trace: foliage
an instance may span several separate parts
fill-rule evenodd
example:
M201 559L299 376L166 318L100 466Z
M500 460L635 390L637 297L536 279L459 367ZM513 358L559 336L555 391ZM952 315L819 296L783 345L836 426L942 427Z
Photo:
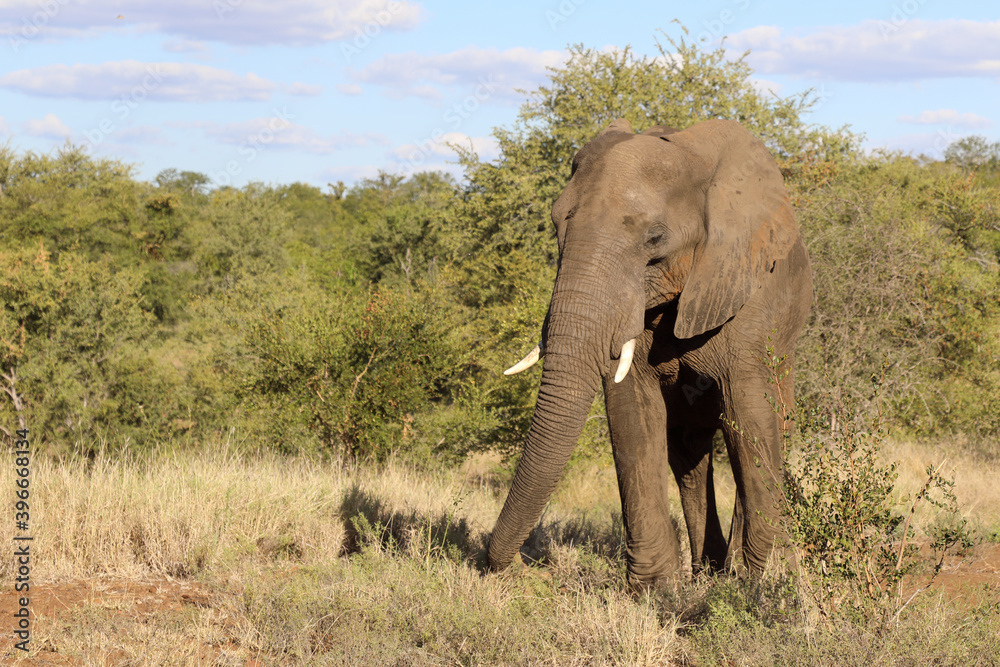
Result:
M152 316L140 308L141 275L133 269L119 269L109 260L92 261L68 251L55 260L41 243L36 250L0 250L0 263L6 270L0 281L0 365L4 380L4 389L11 400L0 405L3 425L26 419L31 428L70 443L97 428L118 428L125 430L154 422L159 426L159 402L153 392L137 391L137 378L148 370L148 362L142 353L142 345L152 333Z
M797 358L798 395L829 418L842 395L863 393L870 370L887 353L895 364L882 390L886 424L921 436L963 432L988 457L1000 429L1000 232L996 202L1000 184L988 140L970 136L949 148L944 162L920 162L897 155L859 156L856 134L807 124L806 113L823 98L811 92L780 98L756 87L747 61L668 36L654 57L577 45L522 107L515 124L494 130L501 157L490 162L460 150L464 181L439 173L379 176L325 191L302 183L213 188L204 173L166 169L150 183L137 181L133 167L68 145L47 155L0 148L0 252L4 261L0 307L7 391L0 395L3 429L28 417L54 451L98 433L126 434L138 448L169 440L203 442L225 432L265 438L287 452L313 448L374 460L406 452L429 463L491 448L516 457L531 420L539 368L508 379L500 373L535 344L551 292L557 255L548 211L566 182L574 153L612 120L624 116L640 131L658 123L681 127L713 117L736 118L767 143L786 177L812 258L816 300ZM576 458L607 457L607 430L598 396Z
M791 455L787 448L781 490L783 522L789 536L800 575L798 580L824 619L853 613L882 630L893 621L900 606L902 580L921 563L910 522L918 504L925 501L944 511L947 521L930 544L940 558L930 580L938 573L946 551L956 545L967 548L972 544L953 492L954 482L943 476L938 465L926 467L927 481L914 498L906 518L895 510L893 496L898 464L881 462L881 450L885 437L880 392L889 363L884 360L879 372L871 376L872 390L867 413L858 410L857 400L843 396L832 420L808 410L799 420L803 433ZM774 382L781 378L783 361L768 350ZM773 407L787 422L790 410L778 398Z
M983 135L971 135L955 141L948 146L944 152L945 160L958 166L963 169L980 169L992 171L1000 171L1000 142L989 142Z
M194 259L203 275L216 279L209 285L230 284L242 277L250 275L266 275L278 273L287 265L285 246L291 215L281 204L279 194L258 184L252 184L243 189L223 188L212 192L201 221L200 242Z
M834 181L804 196L797 212L813 265L815 303L799 345L797 379L801 399L831 414L841 391L863 396L870 370L886 355L893 359L893 369L881 394L890 408L889 421L923 434L962 430L996 435L1000 426L995 398L1000 392L996 361L1000 356L995 330L1000 324L1000 232L997 228L996 191L952 170L923 167L911 159L890 155L843 167ZM835 390L829 395L822 389L833 379Z
M377 178L363 181L347 195L343 203L357 217L359 228L351 247L362 275L371 282L382 283L409 284L416 280L436 280L440 261L446 255L441 243L451 232L454 222L458 190L454 180L446 174L433 172L419 173L407 179L382 172Z
M302 446L277 434L298 424L331 451L351 458L383 460L398 450L410 448L423 436L423 414L434 402L447 398L455 387L452 374L465 364L461 338L462 328L440 290L418 284L413 290L390 288L324 290L297 277L267 287L255 281L231 294L231 325L242 337L247 362L231 366L242 379L237 390L246 411L256 414L256 421L271 428L279 448L293 451ZM286 292L296 295L293 300L283 296Z

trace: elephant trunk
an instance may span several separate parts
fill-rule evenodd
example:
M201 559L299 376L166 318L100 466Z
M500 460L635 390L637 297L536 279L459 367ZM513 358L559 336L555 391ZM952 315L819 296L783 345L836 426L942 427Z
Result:
M596 367L586 371L555 369L560 366L572 366L576 359L550 351L546 356L539 395L523 454L518 464L513 483L490 538L489 559L491 569L498 570L508 566L539 519L580 436L600 380Z
M508 566L539 519L579 438L603 374L609 369L611 344L622 318L617 317L616 303L606 291L613 281L594 275L574 276L564 260L554 291L544 340L545 358L538 398L521 460L518 465L510 491L491 535L488 553L491 570L499 570Z

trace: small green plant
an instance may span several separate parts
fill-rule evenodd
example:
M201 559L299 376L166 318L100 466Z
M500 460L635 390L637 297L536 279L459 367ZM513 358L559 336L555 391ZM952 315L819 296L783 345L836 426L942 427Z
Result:
M908 601L902 604L902 583L905 576L915 574L921 562L910 522L919 504L928 503L944 511L945 522L929 537L938 563L918 591L924 590L939 572L946 552L956 546L971 547L965 519L959 516L953 482L942 473L942 465L926 467L927 482L913 498L905 517L894 508L893 494L898 464L883 462L880 455L886 435L880 390L890 363L884 358L879 370L871 375L871 393L866 403L868 410L858 409L858 401L850 396L840 398L833 415L799 410L800 437L794 441L787 430L785 434L785 463L781 492L783 519L797 564L802 589L822 617L827 620L840 613L860 614L870 622L881 616L882 626L895 619ZM780 368L785 359L776 355L768 340L766 361L778 390L771 404L787 425L792 417L781 396L780 382L788 373Z

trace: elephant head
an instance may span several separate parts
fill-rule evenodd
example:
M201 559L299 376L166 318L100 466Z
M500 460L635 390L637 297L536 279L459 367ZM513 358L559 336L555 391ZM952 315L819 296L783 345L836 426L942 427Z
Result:
M573 162L571 179L551 210L559 248L558 271L540 345L508 373L522 370L544 355L544 365L539 394L528 437L510 491L489 541L489 561L493 570L507 567L539 518L575 446L600 382L620 382L629 374L635 342L646 326L648 312L673 303L677 308L672 335L683 341L711 334L738 313L778 261L786 257L799 236L779 171L763 144L734 121L708 120L680 132L658 126L636 135L627 121L618 119L579 151Z

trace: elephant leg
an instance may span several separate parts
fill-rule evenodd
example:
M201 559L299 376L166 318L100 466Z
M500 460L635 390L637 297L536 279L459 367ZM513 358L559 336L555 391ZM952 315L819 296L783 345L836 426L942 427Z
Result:
M679 567L679 542L670 517L668 494L670 472L667 451L666 410L657 380L638 380L640 373L632 372L620 384L605 380L606 405L621 498L623 519L625 527L629 584L636 591L675 582Z
M783 541L784 532L780 525L779 484L781 480L781 417L775 413L766 395L774 395L774 385L761 378L756 377L724 386L724 434L737 488L737 500L728 559L733 560L737 551L742 551L742 560L752 573L762 572L773 548ZM731 563L739 568L739 561Z
M727 544L722 532L716 505L713 475L712 442L716 428L673 427L668 432L668 445L670 465L678 485L691 547L693 573L698 573L703 567L711 571L717 571L723 566L726 556Z

